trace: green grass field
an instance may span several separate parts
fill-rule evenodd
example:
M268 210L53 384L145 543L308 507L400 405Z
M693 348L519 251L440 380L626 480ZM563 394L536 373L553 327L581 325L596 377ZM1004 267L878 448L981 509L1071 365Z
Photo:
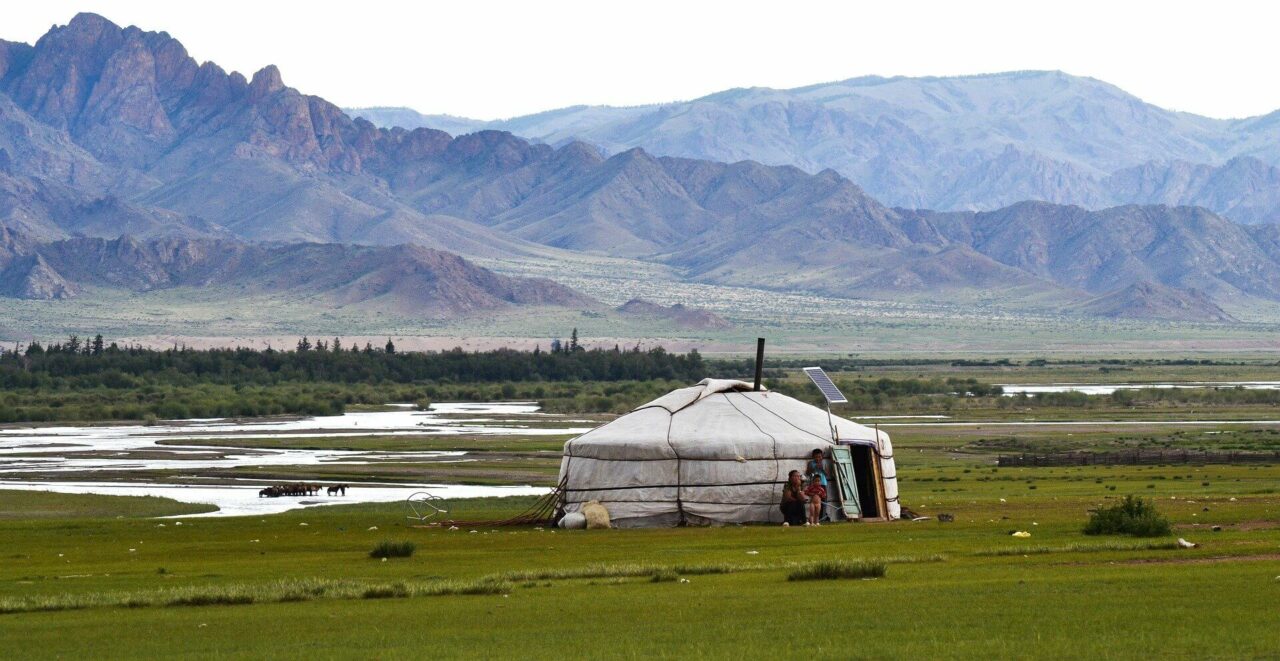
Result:
M1280 636L1280 463L1132 466L996 467L997 454L1175 448L1274 451L1280 447L1276 424L1178 426L1176 420L1280 420L1273 406L1228 403L1018 409L954 397L948 426L884 420L895 444L903 504L930 520L791 528L760 526L642 530L560 531L530 527L412 527L402 503L333 506L266 516L230 518L147 518L194 513L198 508L162 499L0 492L0 648L14 658L110 657L293 658L1005 658L1276 658ZM474 461L462 464L403 461L194 471L153 471L150 477L174 482L186 477L286 479L397 479L438 482L551 484L564 437L476 437L363 437L206 440L207 445L402 451L465 450ZM1120 376L1093 366L1009 367L888 366L861 375L926 378L954 376L1000 382L1276 379L1275 367L1254 361L1246 365L1149 367ZM1082 534L1090 510L1128 495L1149 499L1174 525L1173 536L1149 539ZM523 511L532 498L451 502L458 518L495 521ZM413 542L413 556L375 560L369 552L384 542ZM931 399L921 398L894 414L937 413ZM883 564L883 577L791 580L794 575L875 575ZM1150 424L1073 426L1054 421L1101 422L1150 419ZM99 473L97 479L137 479L142 473ZM1178 549L1178 536L1200 545ZM885 413L841 410L841 416Z
M90 518L138 518L171 516L202 513L216 510L215 506L184 503L166 498L149 496L145 497L112 498L95 495L7 490L0 490L0 521L10 520Z
M525 527L411 528L400 504L328 507L261 518L127 519L153 506L118 497L0 496L7 518L1 522L0 647L24 657L114 656L464 658L647 658L942 657L1267 658L1280 648L1275 606L1280 597L1280 466L1101 467L1000 469L932 456L900 467L905 502L923 516L949 512L957 520L829 525L814 529L754 526L649 530L556 531ZM1085 537L1080 531L1088 509L1129 493L1151 498L1198 549L1170 549L1172 538ZM887 575L873 580L787 581L803 563L838 559L884 561ZM456 502L460 517L497 519L523 509L530 498ZM415 541L413 557L376 561L368 553L379 541ZM1012 538L1013 529L1032 532L1029 539Z

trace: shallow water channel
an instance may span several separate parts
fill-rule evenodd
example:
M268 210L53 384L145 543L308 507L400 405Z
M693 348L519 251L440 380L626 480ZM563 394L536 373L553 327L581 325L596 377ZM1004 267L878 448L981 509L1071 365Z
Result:
M169 421L156 425L30 427L0 429L0 488L80 493L165 496L184 502L216 504L220 510L204 516L222 516L271 513L317 505L401 500L422 491L445 498L545 494L544 487L417 484L354 484L344 496L258 498L258 490L267 485L261 479L241 484L212 483L208 484L176 484L147 481L142 471L333 464L367 464L385 461L471 461L465 452L211 447L195 443L233 439L334 438L358 436L541 435L579 434L589 430L591 422L540 413L534 403L437 403L424 412L405 404L388 411L347 413L343 415L254 421L212 419ZM115 481L85 480L86 473L109 472L116 477L138 470L139 480ZM66 473L67 480L57 479L58 473Z
M1253 390L1273 390L1280 389L1280 381L1237 381L1235 382L1199 382L1153 383L1103 384L1075 383L1040 384L1000 384L1006 397L1021 394L1077 392L1089 395L1109 395L1121 390L1162 389L1238 388Z

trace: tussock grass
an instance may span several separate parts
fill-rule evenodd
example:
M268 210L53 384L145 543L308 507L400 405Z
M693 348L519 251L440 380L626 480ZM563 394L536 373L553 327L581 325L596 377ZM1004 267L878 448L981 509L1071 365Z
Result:
M883 578L887 571L887 563L882 561L864 560L828 560L805 563L788 573L788 581L846 579Z
M532 581L583 579L645 577L663 573L672 573L679 575L725 574L756 568L750 565L708 564L702 565L658 565L646 563L619 563L617 564L593 564L580 567L538 570L515 570L489 575L486 579L516 583Z
M411 557L414 553L416 549L416 544L411 541L401 541L385 540L380 542L371 550L369 554L371 558L390 558Z
M687 564L665 565L643 563L592 564L579 567L538 570L514 570L486 576L484 580L517 583L556 580L652 577L662 575L689 576L738 573L743 572L797 569L811 563L785 561L769 563L716 564ZM946 561L946 556L939 554L913 556L895 556L871 559L866 561L883 564L907 564Z
M403 598L410 596L410 588L403 582L393 584L377 586L366 588L361 596L365 599Z
M281 580L260 584L241 584L222 586L190 586L142 592L107 592L51 595L0 599L0 614L116 607L138 608L231 605L296 602L320 599L376 599L460 595L483 595L508 593L512 588L511 583L486 579L463 581L447 580L418 583L371 584L353 581L306 578Z
M673 571L658 571L653 574L650 580L655 583L664 582L672 582L678 579L678 574Z
M990 557L1062 553L1079 553L1121 551L1164 550L1175 550L1179 548L1176 541L1149 541L1145 542L1114 542L1092 543L1075 543L1057 546L1013 547L1005 547L988 549L975 552L973 556Z

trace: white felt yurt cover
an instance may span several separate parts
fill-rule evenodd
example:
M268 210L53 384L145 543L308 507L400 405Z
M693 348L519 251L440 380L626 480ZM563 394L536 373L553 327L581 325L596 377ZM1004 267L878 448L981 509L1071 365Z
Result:
M828 417L827 411L775 392L752 390L752 385L741 381L705 379L696 386L678 389L566 443L559 477L564 484L563 505L566 512L577 512L586 501L598 500L605 505L615 526L624 527L757 522L781 522L780 493L790 470L802 470L813 449L833 446L830 424L834 426L840 443L872 446L877 453L889 518L900 517L892 447L887 434L836 416ZM872 478L858 474L859 481Z

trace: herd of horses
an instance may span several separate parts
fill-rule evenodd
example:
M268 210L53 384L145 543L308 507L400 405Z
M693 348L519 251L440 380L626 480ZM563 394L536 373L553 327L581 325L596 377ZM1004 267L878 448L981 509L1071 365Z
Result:
M328 496L345 495L348 484L323 485L311 483L288 483L269 486L259 491L259 498L267 497L298 496L318 496L322 489L326 490Z

